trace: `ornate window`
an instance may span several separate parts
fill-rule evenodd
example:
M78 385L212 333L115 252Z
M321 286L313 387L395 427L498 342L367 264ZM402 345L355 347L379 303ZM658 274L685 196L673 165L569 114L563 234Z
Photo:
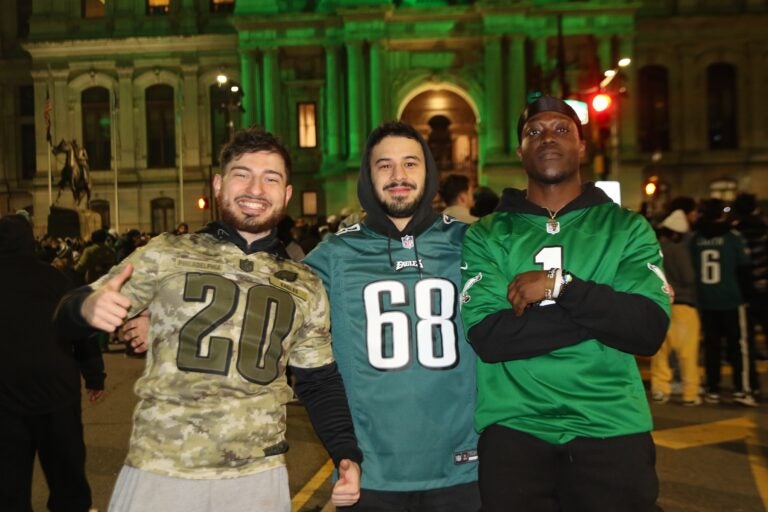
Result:
M146 15L164 15L168 14L170 6L170 0L146 0Z
M297 104L298 121L299 147L304 148L313 148L317 147L317 142L316 103L312 102L302 102Z
M148 87L145 92L146 110L147 154L147 167L152 168L169 168L175 166L175 128L174 89L170 85L159 84Z
M640 149L646 152L662 151L670 149L669 104L669 81L667 68L660 66L650 65L640 69L638 79L639 84L638 105L638 134Z
M99 170L111 169L111 126L109 96L109 92L105 87L95 86L84 90L81 94L82 124L83 130L83 144L88 156L88 162L90 169Z
M707 67L707 90L708 136L710 149L738 149L737 117L737 95L736 70L733 65L725 63L715 63Z
M210 11L213 13L230 13L234 12L235 0L210 0Z
M82 0L82 17L87 19L94 18L101 18L105 17L106 11L106 5L105 7L106 0Z

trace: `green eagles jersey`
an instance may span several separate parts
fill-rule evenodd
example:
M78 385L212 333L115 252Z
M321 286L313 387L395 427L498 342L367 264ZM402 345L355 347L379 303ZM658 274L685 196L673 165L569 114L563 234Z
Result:
M429 490L477 480L476 435L473 428L473 413L475 401L475 358L470 346L465 342L458 310L461 241L467 225L442 215L420 236L392 240L358 223L323 241L304 261L316 270L325 284L331 304L331 324L334 355L345 383L359 445L364 455L362 488L390 491Z
M557 217L560 232L549 234L545 216L501 210L471 225L465 238L463 250L465 284L462 296L462 317L468 330L488 316L511 307L507 299L507 285L521 272L562 268L580 279L607 285L616 291L645 295L669 313L669 298L661 266L661 255L655 234L645 219L610 202L576 209ZM563 444L577 437L602 438L649 431L653 426L644 388L634 356L607 346L598 339L585 339L577 343L537 356L494 363L478 362L478 401L475 424L479 431L495 423L527 433L550 443ZM515 343L514 335L510 333L507 339L499 339L497 343ZM551 300L532 307L559 307ZM546 331L546 326L529 325L528 329Z
M734 231L727 231L717 236L707 238L698 233L691 242L694 266L696 270L699 307L704 310L736 310L744 301L739 287L738 267L751 264L745 241L741 235Z
M304 266L261 252L246 255L235 245L206 234L179 236L165 234L153 239L147 246L139 249L94 285L98 288L130 262L135 270L120 292L131 299L131 311L137 313L147 307L151 313L150 342L145 371L134 386L140 400L134 413L133 428L126 464L155 473L191 479L218 479L247 475L284 464L286 416L284 405L293 396L284 376L286 364L306 369L332 363L327 298L319 279Z

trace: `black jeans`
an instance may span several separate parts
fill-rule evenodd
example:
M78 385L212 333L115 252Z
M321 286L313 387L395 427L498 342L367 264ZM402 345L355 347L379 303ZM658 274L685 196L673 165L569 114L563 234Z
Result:
M497 425L492 425L484 430L479 440L479 476L483 512L650 512L658 510L655 504L658 494L658 480L655 470L655 447L649 432L603 439L577 438L563 445L553 445L527 434Z
M0 508L6 512L29 512L31 508L31 489L35 454L37 453L49 488L48 509L53 512L87 512L91 505L91 492L85 476L85 450L79 400L63 408L47 414L27 416L18 415L0 410L0 494Z

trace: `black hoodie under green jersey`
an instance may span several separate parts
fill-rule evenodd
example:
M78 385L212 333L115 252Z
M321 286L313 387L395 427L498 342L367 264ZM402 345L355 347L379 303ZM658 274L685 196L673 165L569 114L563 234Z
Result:
M412 219L402 231L396 228L375 196L371 175L370 154L376 139L370 140L362 162L358 186L358 197L367 214L365 221L342 230L321 242L304 260L322 279L330 299L333 352L345 382L356 433L365 457L361 488L385 491L422 491L449 487L477 481L477 437L473 427L475 396L475 357L465 340L458 310L461 244L467 225L432 211L431 202L437 191L438 171L427 145L418 137L425 155L426 175L424 194Z
M525 191L506 189L497 212L472 225L465 236L463 251L463 274L462 315L469 340L479 356L476 426L480 430L493 423L529 433L553 444L565 443L578 436L600 438L650 431L651 420L644 389L633 355L653 355L664 339L669 320L669 296L657 239L646 219L611 202L602 190L587 182L582 193L556 215L561 229L555 235L547 231L548 211L526 200ZM520 272L561 268L573 274L573 280L556 300L530 307L518 318L507 300L507 286Z

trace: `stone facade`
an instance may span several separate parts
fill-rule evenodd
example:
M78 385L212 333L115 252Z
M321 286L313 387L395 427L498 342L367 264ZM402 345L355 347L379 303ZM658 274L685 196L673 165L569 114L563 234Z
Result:
M99 17L86 17L85 0L32 0L31 5L15 0L2 21L0 95L0 212L32 207L38 234L45 232L48 206L54 197L61 160L51 159L53 190L49 195L47 130L43 115L47 99L52 100L51 131L54 139L84 139L84 92L98 86L108 92L109 106L101 112L110 147L108 165L92 169L93 197L105 207L112 228L154 230L185 221L194 229L212 218L215 209L198 210L195 199L210 195L210 175L216 171L216 152L230 120L235 127L257 124L280 135L295 156L294 199L288 213L302 216L302 196L316 197L319 215L337 213L344 207L356 207L356 174L367 133L382 121L403 116L428 136L439 126L433 146L441 155L446 172L462 172L497 190L526 183L516 156L516 120L527 98L538 91L589 100L605 70L627 55L634 60L614 83L618 110L609 149L591 148L583 169L585 180L603 176L621 181L624 205L635 210L641 205L643 184L653 174L663 186L656 203L678 194L702 196L748 189L768 198L768 108L758 95L768 82L768 3L762 0L733 3L710 0L593 0L589 1L515 0L438 1L328 0L317 1L236 0L232 12L217 12L212 0L170 0L165 11L150 10L147 0L107 0ZM735 70L736 147L713 148L707 83L715 63ZM643 92L638 77L649 65L666 71L666 145L655 150L641 145ZM162 165L152 162L152 105L146 91L157 84L173 89L172 142L165 141L175 154ZM219 106L222 97L232 100L216 82L218 74L241 86L243 111ZM302 122L309 122L317 144L301 145ZM314 105L311 117L299 117L301 105ZM607 167L600 164L602 152L612 161ZM32 94L33 111L21 101ZM64 193L58 204L72 207ZM36 149L30 158L29 138Z

